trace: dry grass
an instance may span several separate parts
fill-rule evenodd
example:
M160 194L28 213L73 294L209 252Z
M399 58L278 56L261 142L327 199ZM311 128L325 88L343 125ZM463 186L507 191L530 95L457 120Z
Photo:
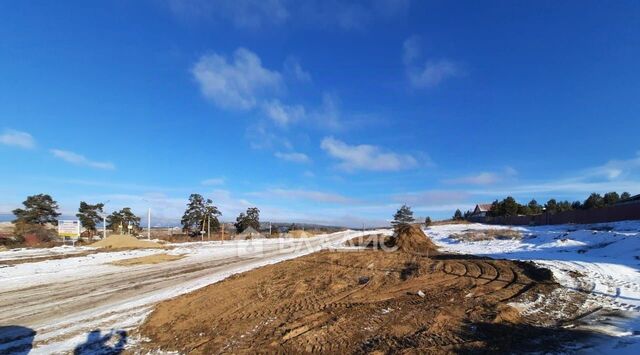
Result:
M469 242L500 239L504 240L507 239L522 239L522 233L516 230L510 229L497 229L475 230L470 229L458 234L452 234L450 237L453 239L461 241L471 241Z

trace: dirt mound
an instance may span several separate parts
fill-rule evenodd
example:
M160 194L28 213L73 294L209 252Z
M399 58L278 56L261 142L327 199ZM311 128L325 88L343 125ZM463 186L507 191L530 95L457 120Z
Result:
M127 259L115 261L109 264L120 266L130 266L146 264L155 264L183 259L184 255L156 254L152 255L141 257Z
M306 238L311 237L314 235L303 230L292 230L287 233L287 237L294 238Z
M397 228L393 240L399 251L411 253L426 254L433 254L437 252L438 247L432 242L430 238L425 235L421 228L415 225L402 225Z
M140 240L132 236L126 235L113 235L106 238L95 243L88 245L91 247L101 248L118 249L132 248L132 249L155 248L163 248L163 246L157 243L150 241Z
M345 242L344 245L350 247L356 247L376 249L385 249L392 250L395 245L395 239L391 236L386 236L382 234L368 234L366 235L362 235L351 239Z
M5 251L6 251L8 250L9 249L4 246L0 245L0 252Z
M160 303L139 329L140 337L150 339L140 345L140 352L174 351L193 354L230 353L335 353L408 353L545 351L549 344L565 335L561 329L542 327L540 322L556 319L552 310L521 314L509 304L547 297L559 286L550 280L536 281L529 278L521 266L510 261L475 258L468 259L461 255L438 255L428 258L411 254L366 250L352 253L324 251L239 274L194 292ZM571 304L561 304L569 314L579 309ZM550 331L534 332L537 328ZM538 338L530 338L533 331Z

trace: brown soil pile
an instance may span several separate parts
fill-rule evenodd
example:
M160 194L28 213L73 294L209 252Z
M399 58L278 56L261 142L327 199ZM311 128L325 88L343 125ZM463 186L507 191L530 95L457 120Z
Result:
M150 340L140 345L140 352L174 351L197 354L228 353L390 353L517 351L551 350L566 338L566 331L536 325L538 321L553 319L550 312L536 312L523 317L508 302L547 297L559 286L551 279L549 271L523 263L442 254L429 258L409 254L368 250L359 252L321 252L240 274L194 292L160 303L139 329L140 336ZM567 312L575 312L577 308L563 304Z
M427 255L431 255L437 252L438 247L425 235L421 228L415 225L402 225L397 227L395 235L394 234L395 244L399 250L404 252L422 254Z
M155 264L183 259L184 255L155 254L149 256L133 258L128 259L120 260L110 263L110 264L120 266L130 266L146 264Z
M349 240L345 242L345 246L354 247L360 247L376 249L387 249L392 250L395 245L395 239L390 236L386 236L382 234L369 234L367 235L362 235Z
M294 238L306 238L311 237L314 235L312 234L302 230L292 230L287 233L287 237Z
M156 248L163 248L163 246L157 243L149 241L144 240L140 240L132 236L126 235L113 235L88 246L98 248L121 249L133 249Z

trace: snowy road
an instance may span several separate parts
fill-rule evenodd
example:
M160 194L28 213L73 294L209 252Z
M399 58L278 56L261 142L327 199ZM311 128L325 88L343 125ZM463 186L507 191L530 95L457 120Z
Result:
M20 331L27 328L36 332L35 337L25 336L8 340L5 330L4 340L0 340L0 353L17 350L23 344L33 343L32 354L68 353L86 340L88 332L98 329L105 331L130 329L139 324L150 311L156 302L183 294L223 279L233 274L306 254L335 245L355 236L360 232L347 231L308 239L276 239L245 241L191 243L175 244L173 250L141 250L91 254L60 259L26 263L0 268L0 326L17 326ZM186 256L181 260L151 265L143 265L123 267L109 264L114 261L161 253ZM33 257L28 251L0 252L0 260L13 260ZM77 248L51 250L51 254L76 254L82 251ZM34 250L39 258L47 251Z

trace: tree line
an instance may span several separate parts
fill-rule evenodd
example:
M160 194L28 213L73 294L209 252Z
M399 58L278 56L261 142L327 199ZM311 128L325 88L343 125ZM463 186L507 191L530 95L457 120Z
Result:
M49 240L54 234L44 226L48 225L57 225L60 216L58 203L49 194L38 194L27 197L22 203L23 207L12 210L15 217L13 221L16 235L21 236L28 234L36 234L44 241ZM106 223L106 228L117 233L137 233L142 230L140 226L141 218L133 213L131 207L124 207L105 216L104 203L97 203L93 204L81 201L76 215L88 235L92 238L97 232L97 228L104 219ZM203 231L220 231L220 225L219 218L222 214L211 199L205 199L201 194L191 194L188 201L187 206L181 220L182 230L191 235L196 235ZM259 230L260 226L259 216L260 210L256 207L251 207L239 214L234 225L238 233L249 227Z
M609 192L602 195L594 192L583 201L579 201L569 202L568 200L560 201L553 198L548 200L544 205L539 204L534 198L528 204L519 204L511 195L501 201L495 200L492 204L490 211L488 212L488 216L494 217L524 215L536 215L545 212L553 214L573 210L585 210L597 208L601 208L614 205L619 201L632 197L627 191L620 194L616 192ZM469 210L462 218L466 219L473 213ZM454 217L460 217L459 209Z

